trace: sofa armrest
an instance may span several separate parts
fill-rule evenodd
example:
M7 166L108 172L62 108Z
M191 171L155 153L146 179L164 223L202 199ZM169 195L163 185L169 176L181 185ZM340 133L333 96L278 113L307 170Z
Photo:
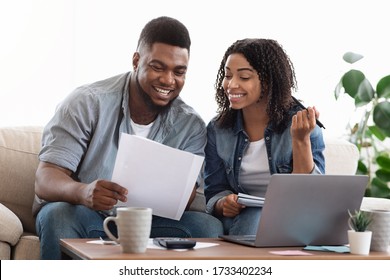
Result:
M19 218L10 210L7 207L0 203L0 241L3 241L8 243L12 245L15 245L19 240L23 232L23 227L21 222Z

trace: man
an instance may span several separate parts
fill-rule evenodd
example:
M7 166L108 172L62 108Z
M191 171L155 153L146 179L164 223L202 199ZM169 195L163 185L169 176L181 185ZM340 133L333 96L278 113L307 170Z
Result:
M105 235L102 224L106 215L115 215L115 206L118 201L126 201L127 189L110 181L118 148L119 136L121 132L140 135L169 146L203 156L206 137L205 124L196 112L178 97L184 85L189 59L191 42L188 31L182 23L169 17L160 17L148 22L142 31L132 60L134 71L78 88L61 103L54 116L45 127L42 140L43 146L39 156L40 161L36 175L35 189L36 195L35 212L39 211L37 215L36 228L41 240L41 259L57 259L61 257L59 242L59 238L96 238ZM217 219L205 213L185 211L180 221L157 217L153 218L151 236L202 237L215 237L222 232L222 226ZM188 204L192 202L195 191Z

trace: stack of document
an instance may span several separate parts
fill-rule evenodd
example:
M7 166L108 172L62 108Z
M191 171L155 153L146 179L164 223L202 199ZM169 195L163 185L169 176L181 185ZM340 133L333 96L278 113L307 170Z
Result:
M237 202L248 207L262 207L264 203L265 199L266 198L254 196L246 194L240 193L239 192Z

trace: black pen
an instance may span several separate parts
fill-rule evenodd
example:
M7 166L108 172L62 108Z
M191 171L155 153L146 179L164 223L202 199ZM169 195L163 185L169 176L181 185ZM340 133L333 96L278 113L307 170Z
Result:
M303 109L307 109L306 107L293 96L292 95L292 99ZM324 125L317 119L316 120L316 124L320 127L324 129L325 129Z

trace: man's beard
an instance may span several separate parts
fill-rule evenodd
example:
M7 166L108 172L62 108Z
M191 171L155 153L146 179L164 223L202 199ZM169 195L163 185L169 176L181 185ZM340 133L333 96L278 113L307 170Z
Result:
M159 105L155 104L151 98L142 88L139 82L138 76L137 74L136 79L137 92L151 112L158 114L162 113L168 110L171 106L173 102L177 97L172 100L170 100L168 104L164 106Z

